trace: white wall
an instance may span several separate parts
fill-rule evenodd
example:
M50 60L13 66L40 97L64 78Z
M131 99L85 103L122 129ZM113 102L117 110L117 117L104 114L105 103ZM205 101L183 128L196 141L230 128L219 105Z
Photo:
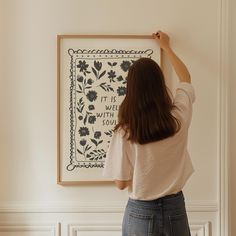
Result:
M119 235L119 224L122 218L122 210L127 198L127 193L118 191L112 186L104 186L100 185L86 186L63 187L56 184L56 34L149 34L159 29L169 32L172 38L172 44L177 53L187 64L192 75L193 83L196 89L197 99L194 108L194 115L190 135L189 148L196 171L189 181L184 190L192 231L199 235L208 235L207 230L209 221L212 235L217 235L218 228L217 219L219 207L217 165L219 158L219 105L218 100L219 92L218 88L219 78L219 2L211 0L199 1L190 1L184 0L176 1L146 0L114 1L105 0L95 1L89 0L83 1L49 0L0 0L4 36L1 40L1 96L3 103L1 107L1 131L0 136L1 146L0 185L1 189L0 198L0 235L4 235L2 227L7 225L8 229L13 229L8 224L20 223L28 224L27 228L40 224L41 229L47 227L49 233L58 227L57 222L61 223L63 235L75 235L77 226L70 225L74 223L79 226L84 223L88 224L87 230L96 229L92 235ZM104 232L99 230L92 224L105 224ZM176 79L172 73L170 80Z

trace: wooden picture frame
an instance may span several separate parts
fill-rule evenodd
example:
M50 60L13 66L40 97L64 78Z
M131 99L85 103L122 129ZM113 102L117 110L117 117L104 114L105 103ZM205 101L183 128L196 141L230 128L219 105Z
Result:
M95 183L109 183L111 180L102 177L102 171L104 164L106 153L112 134L112 129L116 125L119 105L122 101L125 95L126 89L126 78L129 68L135 60L141 57L149 57L158 62L161 66L161 51L156 42L151 35L58 35L57 38L57 183L63 185L71 185Z

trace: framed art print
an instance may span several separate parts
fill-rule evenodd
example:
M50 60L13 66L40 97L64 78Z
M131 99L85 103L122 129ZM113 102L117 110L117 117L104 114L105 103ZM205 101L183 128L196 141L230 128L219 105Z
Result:
M157 43L151 35L58 35L57 38L57 145L57 180L58 184L70 185L83 183L106 182L111 180L102 177L102 172L106 157L106 153L113 134L113 129L117 123L118 109L126 94L126 79L129 68L133 62L141 57L146 57L151 58L161 65L161 52Z

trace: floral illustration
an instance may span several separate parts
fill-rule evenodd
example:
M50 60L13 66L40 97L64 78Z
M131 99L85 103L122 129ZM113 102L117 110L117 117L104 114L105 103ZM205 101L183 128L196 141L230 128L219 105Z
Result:
M117 92L118 96L124 96L126 93L126 87L118 87Z
M110 91L114 91L114 90L111 85L110 85L105 82L103 83L102 83L99 85L103 90L107 92Z
M83 138L80 142L81 147L82 146L85 146L86 144L86 140L84 139Z
M117 62L108 62L108 65L112 67L117 65Z
M94 67L99 71L100 71L102 67L102 63L98 61L94 61Z
M85 160L86 160L87 156L87 154L86 153L93 147L87 144L86 146L87 141L84 139L83 139L79 142L82 147L82 152L81 149L77 149L77 152L82 155L83 155Z
M119 53L114 53L115 49L106 54L101 53L101 49L97 54L93 48L91 55L88 49L85 53L80 49L73 54L70 48L70 53L71 58L70 65L70 84L69 91L70 105L68 111L70 119L70 152L68 153L70 157L70 164L66 167L69 172L81 168L103 168L107 150L114 131L114 127L117 121L118 106L123 99L127 92L126 87L128 70L135 60L140 57L140 54L135 55L122 53L126 50L119 49Z
M96 131L94 134L94 138L97 139L99 139L101 136L101 132L100 131Z
M77 81L79 82L83 82L83 76L79 75L77 77Z
M79 93L84 93L85 95L85 90L88 89L90 89L92 84L93 84L94 81L90 78L88 80L82 76L80 75L77 76L78 87L76 91Z
M96 120L96 116L89 116L88 121L88 123L93 124L94 124Z
M88 108L90 110L94 110L95 109L94 105L89 105Z
M79 132L80 136L84 136L89 135L89 129L86 127L80 127Z
M77 69L78 67L80 72L83 72L84 76L86 76L87 73L92 73L87 70L87 69L89 65L87 64L85 60L81 61L80 59L78 64L77 65Z
M77 147L77 153L83 156L84 160L89 159L90 161L94 161L103 160L106 155L105 149L100 147L100 144L107 148L110 142L109 139L105 145L103 138L104 139L103 135L111 138L113 133L112 128L104 132L97 130L94 133L93 126L91 131L90 126L96 124L98 117L92 113L95 109L95 104L88 104L86 107L84 99L91 103L95 102L99 96L98 91L94 88L99 87L105 92L102 94L111 92L119 97L126 95L126 86L125 88L127 72L129 68L132 63L123 59L121 63L109 61L107 64L111 69L103 68L103 62L95 59L91 66L93 76L90 76L88 72L89 64L85 60L83 61L81 60L77 66L82 74L77 74L77 92L84 95L80 97L77 103L77 112L79 113L78 120L82 121L84 126L78 128L78 132L81 137L88 137L88 139L83 138L79 141L79 145L81 145ZM114 91L112 84L116 82L120 84L125 84L122 86L116 86ZM117 71L118 68L121 68L123 72L118 74ZM100 80L101 78L102 82L98 83L98 85L96 81Z
M92 70L97 80L102 78L106 73L106 70L104 70L100 75L100 71L102 67L102 62L96 61L94 61L94 67L92 67Z
M84 108L84 105L83 98L82 99L81 97L77 103L77 111L80 113L82 113Z
M94 82L91 78L89 79L88 79L87 83L90 85L92 85L93 81Z
M89 101L92 102L96 100L97 98L97 92L93 90L90 90L87 94L86 96Z
M121 76L118 76L117 79L117 81L123 81L125 79Z
M127 77L124 78L123 76L118 76L117 79L117 81L122 82L122 84L126 84L127 82Z
M109 130L106 132L104 132L107 136L112 137L113 131L114 130Z
M131 65L131 62L129 61L123 61L120 66L121 68L124 72L128 72L129 69Z
M115 71L111 70L108 72L108 77L110 80L110 82L115 82L114 79L116 76L116 75Z

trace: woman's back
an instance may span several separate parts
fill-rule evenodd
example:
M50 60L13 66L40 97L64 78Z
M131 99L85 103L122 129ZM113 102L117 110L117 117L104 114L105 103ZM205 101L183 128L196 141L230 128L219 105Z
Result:
M179 131L175 135L165 139L144 144L135 143L128 140L125 136L125 133L121 128L115 132L107 154L110 157L105 166L104 175L113 178L113 179L126 180L132 179L132 186L129 187L129 194L132 199L147 200L151 200L170 194L176 193L180 191L194 170L187 149L188 129L190 124L192 113L192 104L195 99L194 90L191 84L183 82L178 85L174 99L175 108L172 110L172 114L180 121L181 127Z

